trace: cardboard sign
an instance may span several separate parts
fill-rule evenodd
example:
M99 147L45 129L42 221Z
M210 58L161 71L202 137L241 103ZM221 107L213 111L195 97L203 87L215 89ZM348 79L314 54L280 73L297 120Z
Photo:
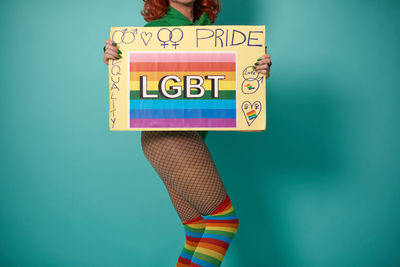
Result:
M111 28L110 39L117 44L122 53L122 59L109 61L109 98L110 102L109 125L110 130L134 131L157 130L227 130L231 131L244 130L266 130L266 85L265 76L254 71L252 67L259 57L265 54L265 26L183 26L181 27L125 27Z

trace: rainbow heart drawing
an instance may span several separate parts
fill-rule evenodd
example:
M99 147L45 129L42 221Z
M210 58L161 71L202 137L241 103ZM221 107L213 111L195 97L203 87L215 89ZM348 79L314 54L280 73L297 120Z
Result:
M252 105L249 101L245 101L244 103L243 101L241 108L244 114L246 121L249 127L252 123L253 123L260 113L261 111L261 102L259 101L255 101Z

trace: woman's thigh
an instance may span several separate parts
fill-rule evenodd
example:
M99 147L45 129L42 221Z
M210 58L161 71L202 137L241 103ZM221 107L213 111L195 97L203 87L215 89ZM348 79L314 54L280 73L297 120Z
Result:
M203 139L197 131L142 131L142 148L147 158L158 174L169 182L182 196L193 204L194 203L196 208L200 211L207 212L218 205L224 198L226 194L225 188L209 151Z

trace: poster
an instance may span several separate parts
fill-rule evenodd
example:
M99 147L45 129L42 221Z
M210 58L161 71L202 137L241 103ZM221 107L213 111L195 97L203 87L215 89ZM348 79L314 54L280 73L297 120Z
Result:
M110 37L122 53L122 59L109 61L109 129L123 131L168 130L249 131L260 131L266 129L266 85L265 76L254 71L253 67L258 58L265 54L265 26L182 26L180 27L111 27Z

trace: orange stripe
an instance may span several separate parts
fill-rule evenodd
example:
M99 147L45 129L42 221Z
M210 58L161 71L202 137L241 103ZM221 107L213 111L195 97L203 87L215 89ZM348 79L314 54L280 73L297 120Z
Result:
M199 242L187 241L186 240L186 244L190 245L188 246L196 247Z
M193 222L189 223L189 227L190 225L199 224L204 224L204 220L200 220Z
M217 252L223 255L225 255L226 251L226 249L217 245L213 244L200 242L198 245L198 247L200 247L212 250Z

